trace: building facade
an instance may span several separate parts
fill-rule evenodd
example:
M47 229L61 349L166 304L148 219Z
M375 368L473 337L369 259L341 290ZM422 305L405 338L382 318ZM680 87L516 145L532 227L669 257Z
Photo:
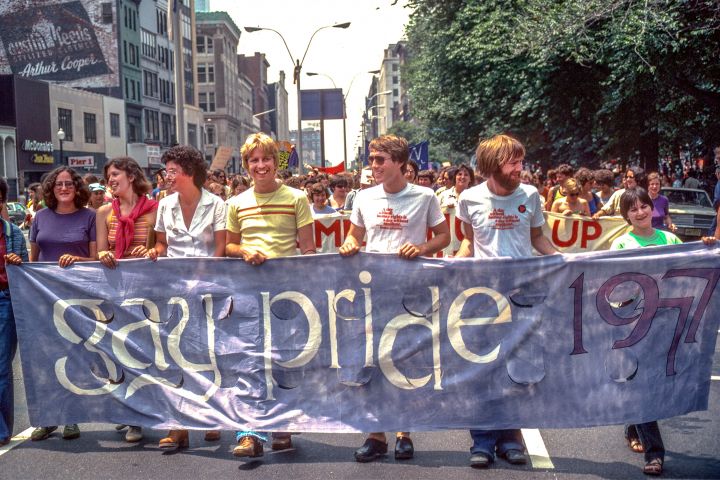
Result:
M275 133L272 128L270 117L267 113L272 109L269 106L267 76L267 70L270 64L263 53L255 52L253 56L239 55L237 57L239 71L246 75L250 80L253 86L253 90L252 105L254 114L259 121L259 130L269 135L274 137Z
M275 134L278 141L288 141L290 136L289 131L288 94L288 92L285 87L285 72L281 70L279 73L279 77L278 81L271 84L268 87L269 114L270 118L271 129Z

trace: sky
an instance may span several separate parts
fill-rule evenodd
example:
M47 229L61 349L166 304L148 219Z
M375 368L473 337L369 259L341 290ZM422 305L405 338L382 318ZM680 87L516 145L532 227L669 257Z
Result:
M312 41L302 67L301 89L334 88L331 80L324 76L306 76L307 71L329 75L346 96L348 161L352 162L360 144L361 122L365 99L373 76L367 72L381 68L384 51L389 45L402 39L411 12L404 0L265 0L261 1L235 0L210 0L210 11L226 11L241 30L238 53L252 55L256 52L265 53L269 65L267 83L278 81L280 69L286 73L285 87L288 92L289 128L294 131L297 127L297 95L292 76L294 59L301 59L313 32L321 27L350 21L351 25L346 29L327 28L317 33ZM342 120L325 121L325 148L326 166L335 165L343 160ZM292 56L292 60L280 37L272 31L244 32L244 26L272 28L282 33ZM310 122L303 122L304 127L310 126Z

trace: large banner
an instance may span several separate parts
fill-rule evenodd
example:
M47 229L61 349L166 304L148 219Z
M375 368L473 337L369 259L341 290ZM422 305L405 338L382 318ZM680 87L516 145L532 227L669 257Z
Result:
M73 87L115 87L119 85L118 30L121 20L117 15L115 2L102 2L91 0L52 1L44 0L0 0L0 74L14 74L33 79L62 82ZM126 22L137 22L137 17L122 19Z
M575 215L567 216L544 212L546 222L543 227L544 234L553 244L555 248L564 253L577 253L608 249L614 239L628 231L630 227L622 217L603 217L597 220ZM345 238L351 225L348 215L337 214L319 217L315 220L314 231L316 246L319 252L326 253L337 252ZM437 258L454 256L459 249L464 236L462 230L462 222L454 215L454 208L444 215L450 227L451 242L445 249L437 254ZM433 235L428 229L428 239Z
M282 430L287 431L418 431L461 428L576 427L650 421L707 408L713 352L720 318L716 288L720 273L719 249L690 244L667 247L521 259L401 260L394 255L364 254L343 258L334 254L274 259L254 267L238 259L192 259L128 260L112 271L93 261L63 269L53 264L34 263L8 269L18 331L30 420L33 426L102 421L161 428Z

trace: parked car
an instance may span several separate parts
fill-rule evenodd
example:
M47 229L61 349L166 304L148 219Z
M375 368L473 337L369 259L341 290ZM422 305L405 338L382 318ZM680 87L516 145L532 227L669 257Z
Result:
M19 226L23 224L26 218L27 213L27 209L23 204L16 202L8 202L7 206L10 219L14 224Z
M685 188L673 188L667 187L661 189L660 194L666 196L669 201L669 211L672 221L677 227L676 234L682 238L695 240L702 236L706 235L716 215L712 202L708 194L704 190Z

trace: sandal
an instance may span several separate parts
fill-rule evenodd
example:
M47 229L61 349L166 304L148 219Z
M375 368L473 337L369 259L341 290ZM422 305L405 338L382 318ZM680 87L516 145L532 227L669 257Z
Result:
M647 462L643 468L643 473L647 475L654 476L660 476L663 471L663 460L659 458L654 458Z
M634 452L637 453L642 453L644 452L644 448L642 444L639 439L635 438L632 439L628 438L627 440L629 448Z

